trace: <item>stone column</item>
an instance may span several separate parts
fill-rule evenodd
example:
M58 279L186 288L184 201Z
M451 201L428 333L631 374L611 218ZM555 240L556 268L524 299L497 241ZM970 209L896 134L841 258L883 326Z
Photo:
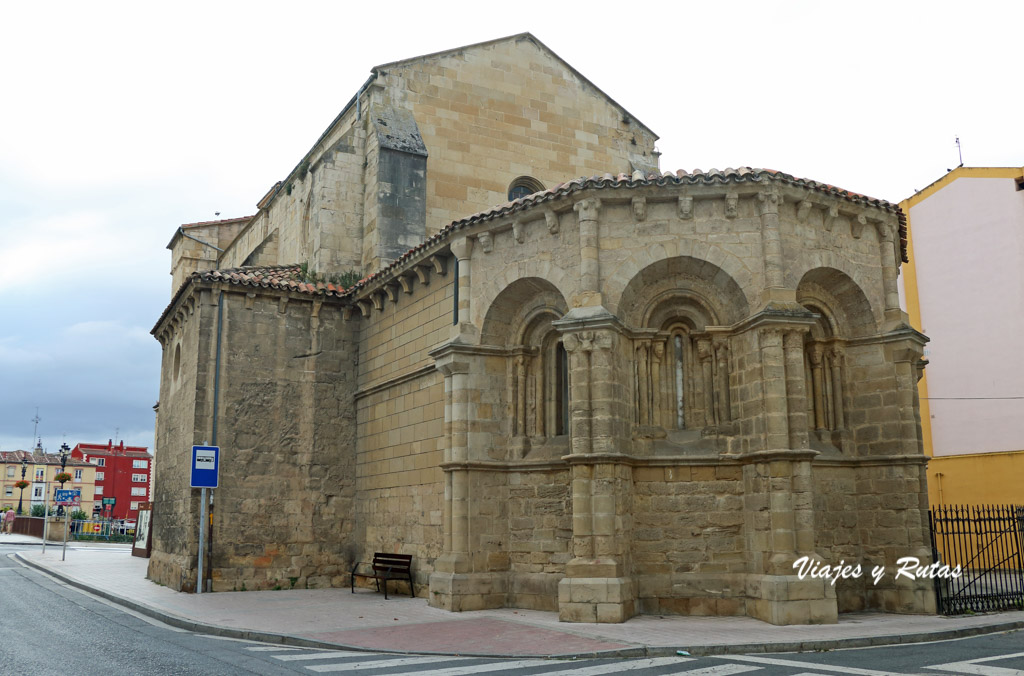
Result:
M559 616L562 621L583 622L623 622L634 614L635 585L627 572L624 530L631 524L631 515L625 512L629 505L632 480L630 467L621 461L632 415L627 414L625 402L628 397L628 372L622 368L618 334L608 329L585 329L567 333L563 340L571 365L571 454L568 458L572 466L573 558L566 565L566 575L559 584Z
M822 369L823 363L823 346L819 343L814 343L811 347L809 353L809 359L811 364L814 405L815 429L820 430L826 429L825 413L825 403L824 382Z
M760 206L762 250L764 263L765 285L765 301L794 300L787 297L783 298L781 292L784 286L784 264L780 231L779 226L779 205L782 199L778 192L769 188L758 195Z
M660 339L656 339L652 344L651 359L651 387L652 399L651 403L652 411L652 424L658 426L664 426L663 418L664 412L661 379L664 361L665 351L665 345Z
M635 351L636 379L637 421L638 425L647 425L651 424L650 378L649 343L641 340Z
M705 425L709 427L715 425L714 404L714 392L713 369L712 361L714 356L710 339L702 338L697 341L698 357L701 363L702 369L703 396L705 416Z
M824 579L807 576L801 581L793 564L804 555L819 561L814 552L814 519L811 463L817 452L809 450L787 450L783 449L751 453L740 458L744 465L745 510L747 514L747 555L750 567L747 579L747 615L778 625L838 622L838 611L835 589Z
M879 252L882 271L882 277L884 300L884 313L885 319L884 330L891 330L910 325L908 316L900 309L897 281L901 259L898 255L896 235L898 225L894 223L876 222L879 239Z
M472 322L471 315L471 264L472 242L467 236L453 240L449 247L457 260L459 273L456 282L458 286L459 299L458 304L458 325L470 324Z
M576 305L580 307L600 306L602 302L600 287L598 219L601 204L600 200L596 198L588 198L575 203L574 210L578 215L580 251L580 294Z
M845 421L843 399L842 360L843 356L842 349L837 346L833 346L829 352L831 368L833 397L834 425L834 429L838 430L845 429Z
M718 363L718 385L716 390L718 394L719 413L718 417L720 423L725 423L731 421L731 407L729 381L728 345L722 341L715 346Z
M803 449L809 447L809 438L806 411L807 407L806 396L806 380L803 351L805 331L793 330L783 334L786 381L789 414L788 419L790 447L794 449Z
M429 604L456 612L504 606L506 575L487 565L488 555L494 551L479 551L482 534L473 534L473 515L471 473L471 454L469 428L472 416L471 405L479 399L479 384L474 377L482 368L482 356L473 352L474 347L452 342L431 351L436 367L445 375L446 448L444 454L445 491L443 551L435 561L429 584Z
M759 338L763 385L766 435L765 439L767 451L789 448L789 434L787 396L787 386L783 345L782 330L777 328L766 328L760 330Z

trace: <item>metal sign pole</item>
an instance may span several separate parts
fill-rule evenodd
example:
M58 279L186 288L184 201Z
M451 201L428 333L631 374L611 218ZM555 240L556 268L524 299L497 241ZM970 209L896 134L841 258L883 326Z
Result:
M202 593L204 584L204 559L205 535L207 516L207 488L203 487L201 490L201 502L199 532L199 541L198 566L196 592L198 594Z
M65 561L67 539L68 533L68 523L70 519L70 512L67 510L65 510L64 519L64 538L62 552L62 561Z
M43 540L41 554L45 554L46 542L48 534L49 514L49 483L45 479L45 473L44 476L44 512L43 519L44 517Z

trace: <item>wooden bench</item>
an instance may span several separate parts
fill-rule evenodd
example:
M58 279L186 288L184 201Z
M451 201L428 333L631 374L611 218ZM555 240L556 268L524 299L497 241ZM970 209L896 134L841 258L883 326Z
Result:
M387 586L388 580L406 580L409 585L411 597L415 597L411 572L411 565L412 555L402 554L392 554L379 552L374 554L372 563L357 562L351 572L351 590L354 594L354 580L357 575L374 579L378 593L381 589L381 581L384 581L384 591L385 599L388 599ZM361 573L357 571L361 565L370 566L372 573Z

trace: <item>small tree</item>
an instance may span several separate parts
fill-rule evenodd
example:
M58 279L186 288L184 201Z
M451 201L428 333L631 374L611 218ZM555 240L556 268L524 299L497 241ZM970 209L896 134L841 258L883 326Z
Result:
M88 520L89 518L88 514L84 510L76 509L70 513L70 518L73 520Z

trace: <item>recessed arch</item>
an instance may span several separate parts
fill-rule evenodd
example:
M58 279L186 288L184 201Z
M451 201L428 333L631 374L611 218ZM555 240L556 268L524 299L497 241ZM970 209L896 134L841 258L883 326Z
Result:
M670 305L689 307L700 310L704 323L731 324L740 321L749 314L749 307L743 291L737 282L721 268L707 261L687 256L679 256L658 261L649 265L637 273L625 287L618 303L623 321L633 327L649 327L651 321L657 319L659 312Z
M818 313L827 317L834 335L841 335L845 337L859 337L877 334L878 326L870 302L860 286L847 274L837 269L821 267L810 270L804 274L797 286L797 301L806 306L813 306Z
M486 312L481 331L481 343L495 346L508 347L521 344L529 323L540 315L548 314L557 317L563 316L568 310L568 305L560 291L549 281L535 277L526 277L512 282L497 295Z

